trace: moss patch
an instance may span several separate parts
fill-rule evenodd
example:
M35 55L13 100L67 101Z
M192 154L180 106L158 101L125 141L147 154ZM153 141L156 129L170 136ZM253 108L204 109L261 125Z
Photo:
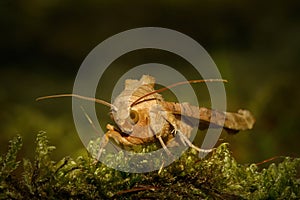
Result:
M35 159L31 161L25 158L21 161L17 160L17 154L22 145L22 138L18 136L11 140L7 154L0 158L0 199L105 199L109 198L118 199L147 199L151 198L160 199L168 198L185 199L300 199L300 181L296 176L300 162L300 158L294 159L287 157L279 164L272 163L266 168L260 169L256 164L244 165L238 164L232 156L227 143L222 144L209 156L204 159L199 160L196 152L191 149L185 152L181 158L162 170L161 173L155 172L140 174L136 174L121 172L107 167L101 163L88 156L74 159L66 157L59 161L53 161L50 156L55 147L49 146L46 134L41 132L37 136L36 142ZM16 170L21 171L21 176L16 173Z

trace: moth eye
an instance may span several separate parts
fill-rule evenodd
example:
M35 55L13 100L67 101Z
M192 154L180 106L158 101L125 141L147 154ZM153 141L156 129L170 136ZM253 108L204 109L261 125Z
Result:
M139 120L139 115L137 111L133 110L131 110L130 113L130 118L135 125Z

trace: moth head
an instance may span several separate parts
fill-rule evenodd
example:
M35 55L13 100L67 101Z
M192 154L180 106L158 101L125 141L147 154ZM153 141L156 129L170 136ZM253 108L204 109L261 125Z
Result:
M129 104L128 99L123 96L121 96L115 100L114 105L116 109L112 109L112 113L114 120L117 125L121 130L123 132L127 134L131 134L133 131L134 126L138 123L140 118L139 113L137 109L133 107L130 107L130 102Z
M117 125L121 130L124 133L128 134L132 134L135 126L139 121L141 119L140 114L138 109L142 109L131 105L137 98L152 91L155 83L155 78L147 75L143 75L140 80L131 79L127 79L125 82L125 87L123 91L118 95L114 101L113 106L118 110L112 110L112 112L113 118Z

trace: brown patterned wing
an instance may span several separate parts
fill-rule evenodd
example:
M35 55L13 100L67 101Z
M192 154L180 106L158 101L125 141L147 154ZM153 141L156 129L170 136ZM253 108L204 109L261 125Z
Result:
M190 119L192 124L199 124L194 120L200 120L199 129L204 129L208 128L208 127L211 122L213 127L222 127L230 133L235 133L239 131L244 130L252 129L254 125L255 120L251 113L247 110L240 110L236 113L213 110L206 108L193 106L188 103L182 103L182 104L171 102L161 102L161 104L166 110L171 112L176 115L182 115Z

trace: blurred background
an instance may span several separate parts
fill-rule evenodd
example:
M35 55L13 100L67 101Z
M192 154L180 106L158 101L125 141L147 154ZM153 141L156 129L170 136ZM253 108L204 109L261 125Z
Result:
M257 121L253 130L242 132L236 135L223 135L222 140L230 142L232 151L237 160L242 163L259 162L274 156L300 156L299 138L300 100L299 86L300 40L300 1L275 1L271 3L260 1L239 2L235 1L159 1L105 1L84 0L75 1L65 0L23 1L0 1L0 48L1 54L0 83L0 154L6 152L9 139L18 134L22 135L24 143L20 156L33 157L36 134L41 130L46 131L52 145L58 147L53 156L58 159L67 155L76 156L84 154L84 148L75 129L72 116L71 99L54 99L36 103L34 98L45 95L71 92L76 74L83 60L94 47L110 36L129 29L148 26L163 27L179 31L193 38L205 48L218 66L223 77L230 81L226 86L228 111L236 111L240 108L250 109ZM195 79L192 74L182 69L186 63L175 55L159 51L144 50L127 54L115 61L101 81L107 86L96 97L110 101L110 94L116 80L111 78L112 74L116 79L133 66L150 62L163 63L185 72L188 78ZM108 109L97 105L98 110L105 119L100 123L104 126L108 120ZM202 99L207 97L201 94Z

